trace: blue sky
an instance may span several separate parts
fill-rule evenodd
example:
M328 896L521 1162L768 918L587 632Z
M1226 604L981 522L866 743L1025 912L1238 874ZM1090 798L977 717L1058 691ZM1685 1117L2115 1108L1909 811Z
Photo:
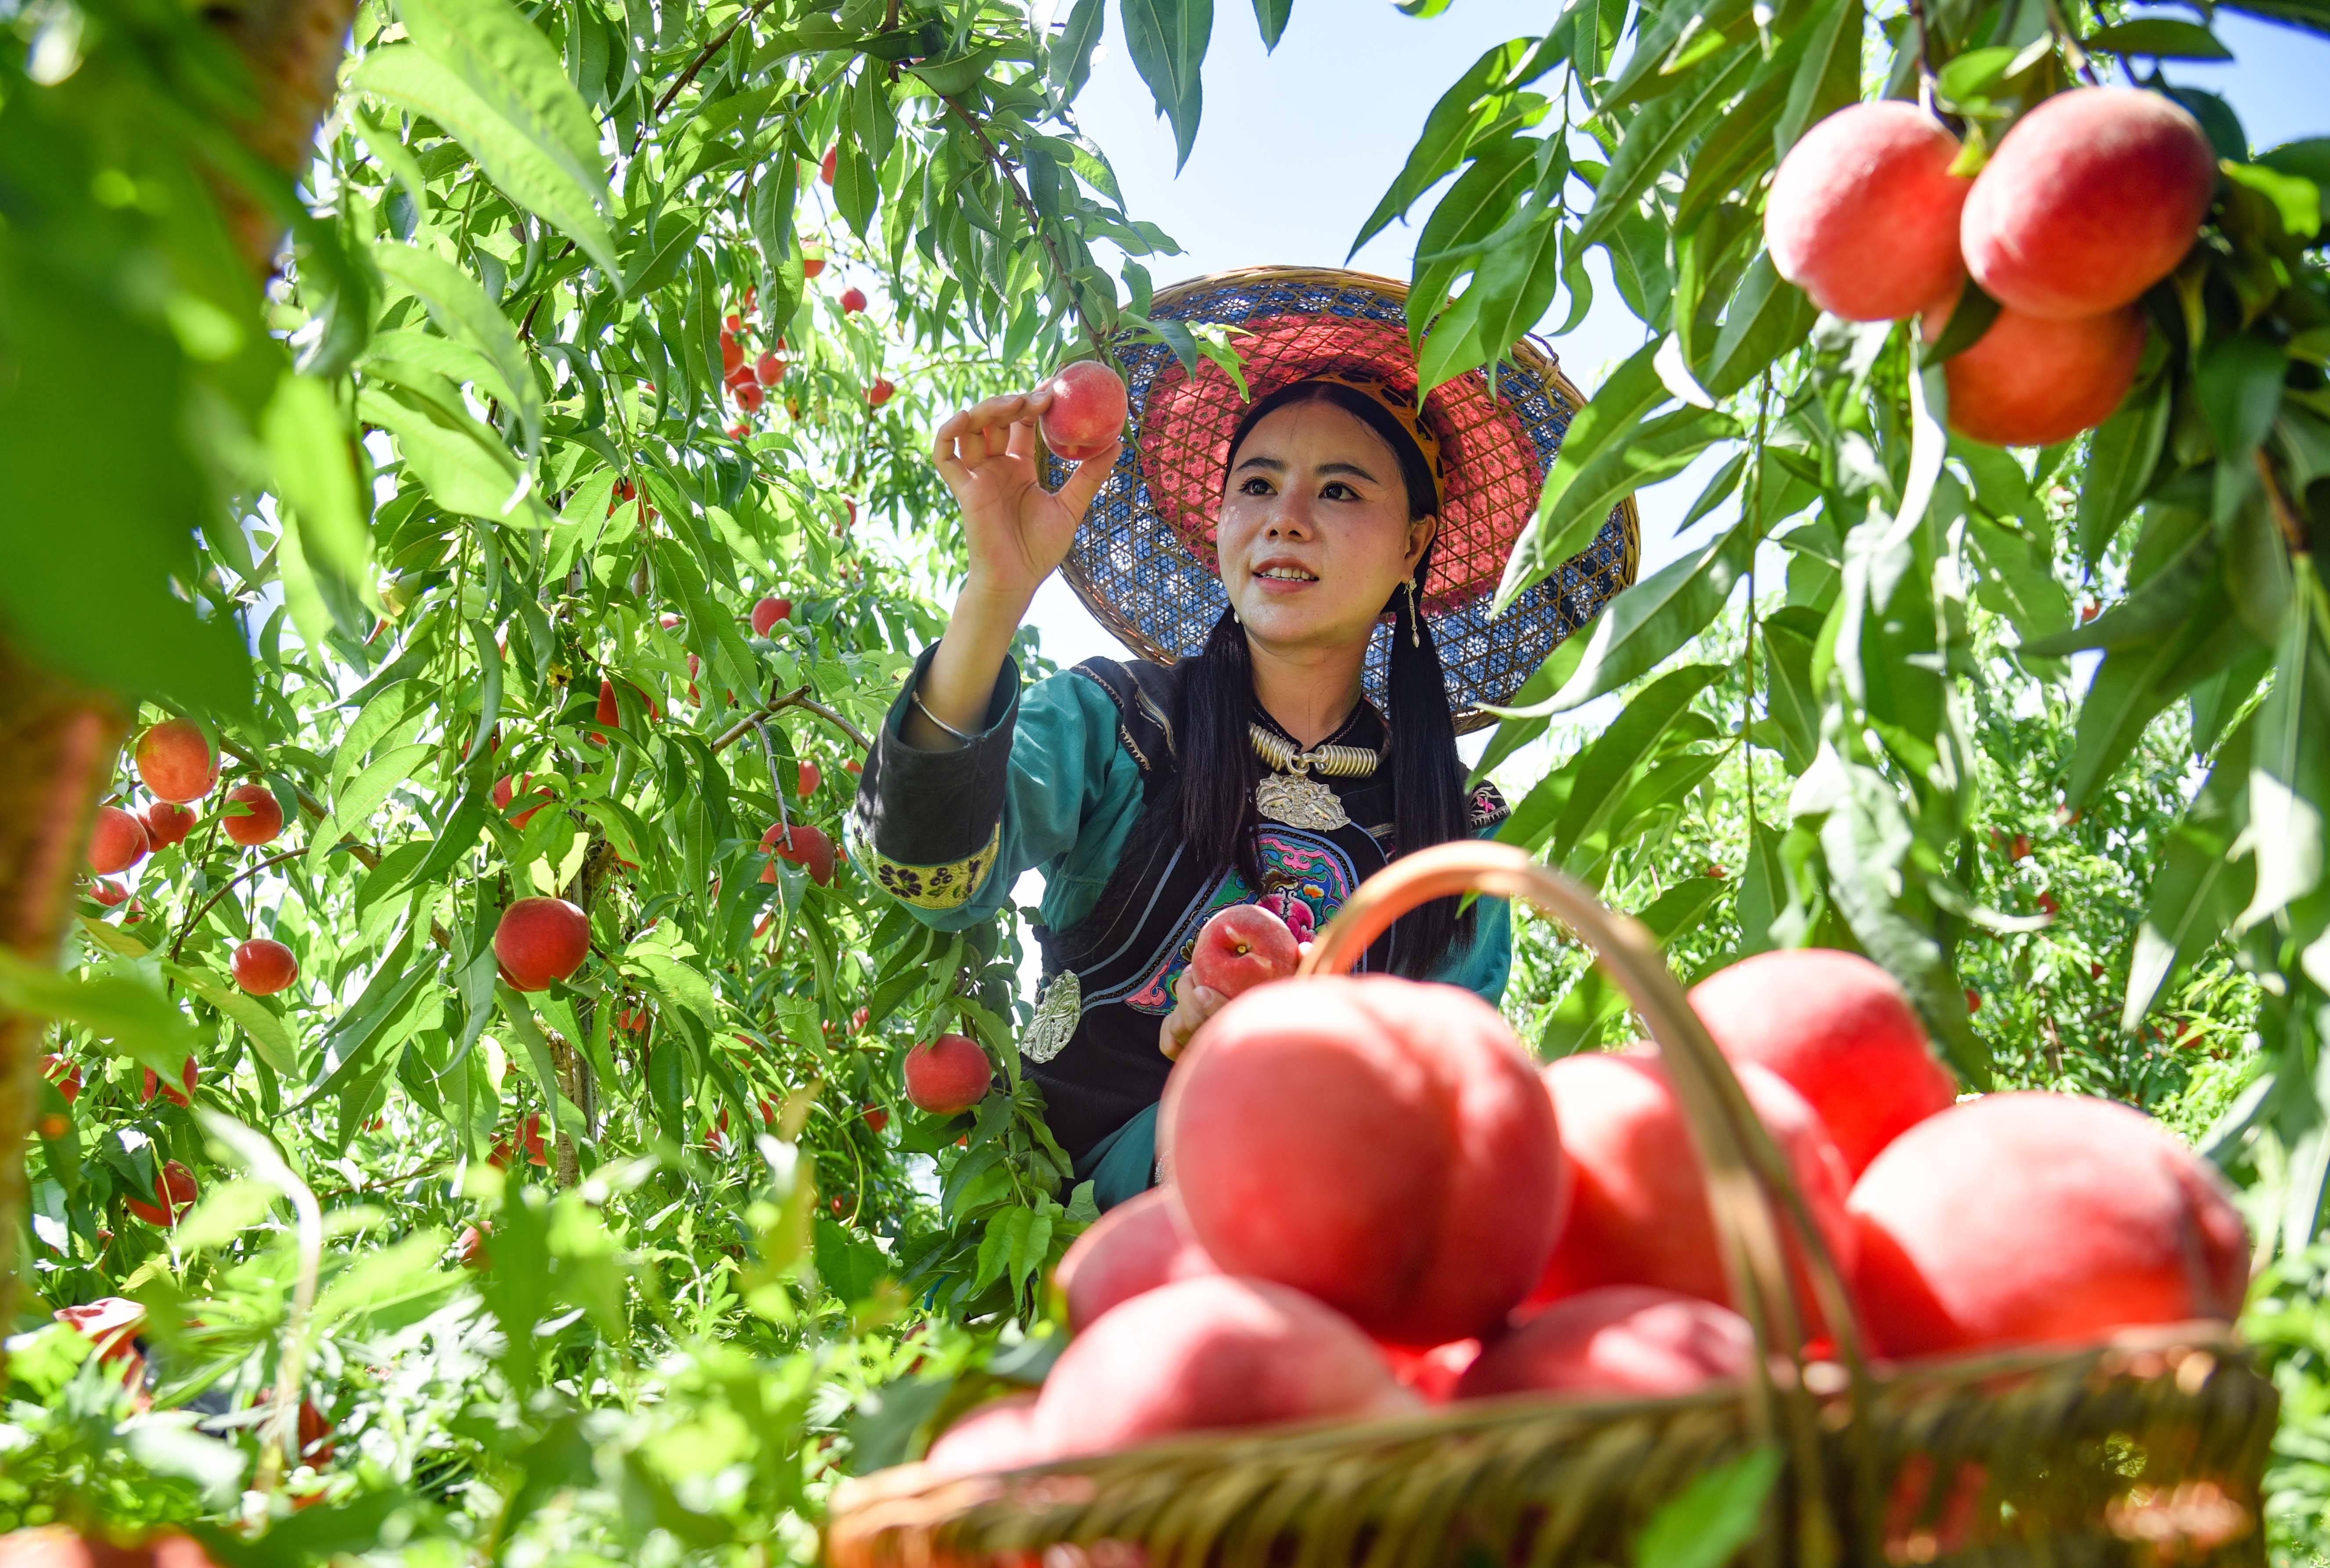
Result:
M1385 0L1297 0L1277 52L1265 55L1246 0L1216 0L1217 24L1204 73L1205 115L1190 160L1176 177L1173 138L1129 61L1114 18L1077 111L1082 124L1111 157L1132 213L1159 223L1188 253L1151 261L1156 282L1264 262L1341 266L1351 240L1402 163L1431 106L1449 81L1495 42L1540 32L1559 7L1551 0L1458 0L1437 20L1411 20ZM2256 146L2330 133L2330 40L2220 11L2213 27L2238 59L2230 66L2173 65L2173 79L2212 89L2231 99ZM1637 347L1644 335L1598 270L1595 308L1577 331L1553 344L1570 376L1590 391L1608 367ZM1033 613L1048 655L1062 663L1122 650L1056 578L1040 592ZM1663 564L1706 531L1678 545L1674 528L1716 458L1643 496L1645 570ZM1395 223L1350 264L1403 279L1408 274L1416 230ZM1567 300L1557 300L1555 326L1568 313Z

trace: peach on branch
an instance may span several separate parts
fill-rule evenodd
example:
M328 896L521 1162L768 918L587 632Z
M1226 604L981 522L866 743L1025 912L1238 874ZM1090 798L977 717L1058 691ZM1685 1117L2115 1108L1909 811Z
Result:
M274 793L262 784L251 783L236 787L225 795L226 811L222 815L221 828L232 842L244 846L259 846L273 842L280 834L284 826L284 812Z
M196 813L185 806L172 802L157 800L148 804L139 815L146 830L150 848L157 850L182 843L189 835L199 818Z
M801 865L814 883L829 886L834 877L836 855L830 838L821 830L811 827L778 823L764 831L760 847L775 860ZM764 867L760 881L773 883L777 879L774 863Z
M987 1093L994 1072L985 1051L975 1042L961 1034L945 1034L930 1042L918 1043L908 1051L901 1070L909 1100L927 1113L942 1116L957 1114L978 1104Z
M143 823L132 813L112 806L99 806L95 813L88 851L90 870L102 876L128 870L147 855L149 847Z
M198 1183L185 1166L175 1160L167 1161L155 1178L152 1204L135 1197L125 1200L125 1208L137 1218L164 1229L174 1227L200 1194Z
M563 899L538 896L519 899L502 912L493 937L493 948L503 975L515 990L525 992L545 990L552 982L567 979L580 968L589 950L589 919L578 906Z
M757 600L751 610L751 622L755 636L767 637L777 624L791 620L792 604L789 598L767 596Z
M2042 318L2004 306L1978 341L1944 362L1950 429L1971 439L2001 446L2041 446L2061 441L2099 424L2116 410L2133 384L2143 357L2146 324L2139 308L2130 306L2095 316L2069 319ZM1937 308L1925 316L1925 336L1937 341L1946 328L1947 313Z
M2077 88L2046 99L2014 123L1978 176L1962 215L1960 237L1967 269L1989 295L2021 315L2055 320L2091 317L2129 304L2175 268L2193 244L2214 193L2219 172L2214 151L2197 119L2164 93L2129 87Z
M1974 182L1949 172L1961 145L1933 116L1909 102L1888 100L1852 105L1827 116L1796 141L1774 175L1765 214L1765 233L1774 266L1782 277L1800 286L1820 308L1854 321L1903 318L1955 289L1965 272L1959 250L1960 215Z
M215 784L220 771L219 755L204 731L192 720L177 718L164 721L149 728L136 746L135 760L140 781L158 799L180 805L204 797Z
M265 996L279 994L296 982L298 973L297 960L288 946L270 938L251 938L238 946L232 956L230 969L238 987L250 995Z

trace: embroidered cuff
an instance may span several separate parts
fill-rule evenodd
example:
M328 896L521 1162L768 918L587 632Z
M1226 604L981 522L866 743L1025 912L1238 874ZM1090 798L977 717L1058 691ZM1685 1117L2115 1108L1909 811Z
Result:
M951 909L968 903L997 860L1020 685L1016 663L1007 660L980 729L966 746L942 751L919 750L905 739L901 725L936 648L935 645L918 658L900 694L886 715L860 780L853 824L872 874L895 898L924 909Z

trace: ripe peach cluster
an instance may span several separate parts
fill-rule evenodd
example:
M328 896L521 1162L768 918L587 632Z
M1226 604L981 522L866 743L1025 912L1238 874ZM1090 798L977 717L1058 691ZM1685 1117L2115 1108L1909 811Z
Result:
M1940 338L1969 278L1999 305L1998 315L1976 343L1945 362L1951 429L1997 445L2042 445L2067 439L2108 418L2132 385L2142 359L2147 324L2135 301L2177 266L2193 246L2215 190L2216 157L2199 123L2164 94L2131 88L2080 88L2051 97L2021 118L1974 179L1953 173L1964 149L1956 137L1917 105L1897 101L1854 104L1814 126L1783 159L1770 189L1764 228L1775 267L1824 310L1852 320L1919 318L1927 341Z
M1201 1027L1168 1082L1158 1123L1161 1186L1113 1210L1070 1248L1054 1280L1074 1337L1040 1390L983 1407L942 1436L924 1462L942 1476L1009 1469L1191 1431L1375 1415L1440 1401L1528 1393L1590 1399L1666 1396L1750 1375L1757 1346L1731 1294L1691 1130L1655 1048L1572 1055L1539 1071L1497 1012L1467 991L1378 976L1278 979L1263 976ZM2249 1241L2221 1181L2181 1143L2136 1110L2097 1098L2019 1091L1960 1101L1905 995L1887 973L1857 954L1810 949L1751 957L1701 981L1690 998L1786 1163L1874 1353L1887 1358L2098 1339L2121 1326L2231 1318L2246 1289ZM1293 938L1249 927L1220 932L1217 965L1292 955ZM1803 1327L1812 1355L1833 1328L1815 1313ZM1798 1299L1814 1301L1799 1242Z

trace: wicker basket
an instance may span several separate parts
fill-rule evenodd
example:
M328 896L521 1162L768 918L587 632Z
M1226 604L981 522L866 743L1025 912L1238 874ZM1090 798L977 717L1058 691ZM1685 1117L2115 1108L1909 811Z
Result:
M1874 1366L1864 1362L1848 1297L1778 1154L1643 928L1511 846L1464 841L1411 855L1368 882L1321 934L1304 972L1342 973L1397 914L1428 899L1466 891L1525 899L1572 929L1624 989L1656 1044L1702 1158L1733 1295L1765 1352L1758 1379L1677 1398L1596 1402L1536 1394L1443 1407L1397 1419L1204 1434L999 1475L939 1480L912 1464L847 1484L837 1494L826 1541L834 1568L935 1568L995 1558L1018 1567L1395 1568L1625 1563L1658 1507L1708 1469L1770 1445L1783 1459L1764 1523L1741 1556L1760 1565L1859 1563L2261 1564L2260 1481L2278 1414L2278 1396L2221 1323L2145 1328L2087 1347L2051 1346ZM1833 1360L1807 1361L1791 1349L1811 1307L1833 1328ZM1814 1301L1798 1300L1782 1236L1801 1260Z

